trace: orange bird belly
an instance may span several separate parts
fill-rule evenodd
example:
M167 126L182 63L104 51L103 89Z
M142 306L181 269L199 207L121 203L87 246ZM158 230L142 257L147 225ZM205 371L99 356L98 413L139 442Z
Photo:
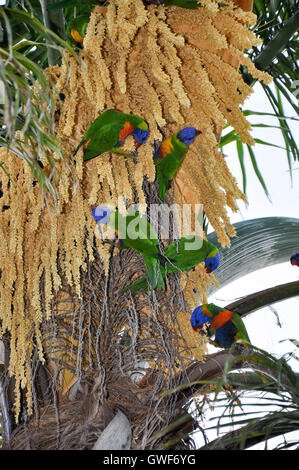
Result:
M231 320L233 315L231 311L225 310L222 311L213 317L211 324L212 327L215 331L226 323Z
M73 29L71 31L71 35L76 42L82 43L84 39L78 32L77 30Z
M163 158L167 155L172 152L174 147L173 146L171 140L172 140L172 136L170 136L162 142L160 149L160 156Z
M133 132L134 128L132 124L128 121L127 120L124 124L124 126L120 131L119 137L119 141L120 141L124 140L127 136Z

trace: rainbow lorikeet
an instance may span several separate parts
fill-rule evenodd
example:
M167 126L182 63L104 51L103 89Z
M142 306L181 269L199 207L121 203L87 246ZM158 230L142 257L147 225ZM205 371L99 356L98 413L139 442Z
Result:
M87 15L81 15L69 21L68 22L66 30L67 38L72 39L78 43L82 43L86 34L87 27L89 20L89 16Z
M62 8L81 6L82 6L82 1L80 0L62 0L62 1L48 5L48 10L52 10ZM107 2L108 4L107 0L84 0L84 5L85 5L91 9L93 6L97 5L104 6Z
M117 148L121 146L128 135L132 134L135 140L136 148L145 143L149 134L149 129L148 125L141 117L134 115L122 113L113 109L110 109L103 112L90 126L73 154L75 156L81 146L88 140L88 144L84 151L84 161L89 160L105 152L111 151L123 155L134 158L136 158L129 153L124 152Z
M215 334L214 344L220 347L226 348L230 348L234 342L240 339L250 342L250 340L244 323L238 314L222 307L217 306L212 303L201 305L194 310L191 316L191 324L194 330L197 331L203 327L207 323L211 324L212 331L209 335Z
M161 274L163 278L169 273L175 272L188 271L193 268L198 264L204 261L208 273L217 268L220 262L220 257L218 249L211 243L206 241L195 235L188 237L184 237L171 243L166 249L164 253L164 262L161 262ZM148 285L145 276L123 289L123 291L128 290L134 292L140 289L146 292ZM194 249L190 249L190 243L197 243L198 248Z
M148 279L153 287L164 288L164 282L160 268L160 261L164 258L160 255L159 246L159 242L155 231L151 224L137 211L133 211L124 216L117 211L112 211L108 208L103 206L99 206L92 209L92 214L96 221L102 224L106 224L112 228L118 236L120 244L120 248L132 248L142 254L147 270L146 279Z
M294 254L293 254L290 259L291 264L295 266L299 266L299 252Z
M161 144L156 153L154 162L156 167L156 174L159 185L159 195L160 199L165 200L165 191L170 188L171 182L185 157L189 146L195 139L197 135L201 134L201 131L197 130L193 127L186 127L164 140Z

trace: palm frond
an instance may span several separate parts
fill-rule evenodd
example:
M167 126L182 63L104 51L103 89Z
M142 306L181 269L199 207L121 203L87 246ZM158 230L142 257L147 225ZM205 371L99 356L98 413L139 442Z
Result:
M281 133L285 146L283 146L258 138L253 135L254 140L256 144L281 149L286 153L291 177L292 177L292 161L299 161L299 149L292 131L287 120L299 121L299 118L285 115L279 88L276 88L277 97L275 96L271 88L262 84L266 94L272 106L274 112L270 113L245 109L243 113L247 118L260 116L266 119L275 117L278 121L278 125L276 125L265 122L250 122L252 129L278 129ZM235 141L239 161L241 169L243 182L243 191L246 195L246 156L248 155L255 174L264 191L266 196L270 198L264 177L258 167L257 158L252 146L243 143L236 131L227 125L220 140L220 148L222 152L225 146Z
M14 10L7 8L0 8L0 14L8 46L0 48L0 80L3 85L4 92L3 101L0 105L0 145L13 152L18 158L22 158L30 167L34 178L38 180L42 190L50 193L55 200L56 195L55 186L57 179L57 170L56 159L62 159L69 170L69 164L66 157L64 147L57 137L55 130L55 103L60 102L60 98L53 84L41 66L32 59L30 50L38 51L47 54L47 50L52 49L60 54L66 49L74 55L76 55L72 48L30 14L20 10ZM32 41L28 33L26 40L20 42L14 38L14 32L12 28L12 23L17 21L38 33L41 41ZM46 174L39 162L46 159L49 164L50 173ZM1 168L5 170L5 160Z
M230 362L221 379L212 383L232 386L234 390L238 391L237 400L234 393L231 398L215 396L214 409L219 408L223 411L211 420L217 420L217 425L205 429L216 429L220 432L228 427L236 428L206 445L200 449L245 449L259 442L266 442L273 437L283 435L288 432L297 430L299 422L299 374L293 371L286 358L289 354L278 358L259 348L249 344L244 353L235 357L235 361L246 361L253 371L240 374L231 372L232 361ZM257 411L258 402L260 401L261 411ZM230 418L228 422L224 419L228 416L228 407ZM253 404L255 409L252 411Z
M299 223L299 219L283 217L268 217L248 220L234 224L238 236L231 238L231 248L223 248L219 245L215 232L208 234L208 240L216 246L219 250L221 259L221 263L214 275L222 287L235 280L247 274L271 265L288 261L292 253L298 251ZM213 286L208 289L208 295L212 295L218 288Z
M284 111L283 100L290 105L296 115L299 115L299 107L295 96L298 92L299 84L298 80L299 72L299 48L298 43L299 17L298 2L294 0L269 0L265 1L255 0L253 10L257 17L257 23L254 29L255 34L261 39L262 43L260 47L254 47L246 52L248 56L254 63L258 69L266 71L273 77L273 84L269 85L262 83L263 90L273 110L273 114L278 120L278 125L285 144L284 148L288 163L291 179L292 177L292 161L299 161L299 151L295 136L288 123L288 119ZM258 170L255 156L252 149L248 151L255 172L267 196L268 192L262 175ZM245 178L244 151L243 146L239 142L237 147L243 178L243 187ZM246 67L241 66L240 70L246 83L253 87L256 82L248 72ZM225 135L221 141L222 146L232 141L237 141L239 137L232 131ZM269 116L271 113L256 111L244 111L244 115L252 115ZM260 144L269 145L264 141L259 141Z

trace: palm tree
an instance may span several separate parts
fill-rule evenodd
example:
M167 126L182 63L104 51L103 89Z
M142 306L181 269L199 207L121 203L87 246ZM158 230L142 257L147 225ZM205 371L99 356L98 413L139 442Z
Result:
M7 237L11 232L11 244L35 276L31 280L17 260L14 265L17 275L5 268L5 254L1 259L1 281L6 286L7 298L1 297L7 309L0 322L4 354L0 389L3 448L32 449L193 448L192 434L198 425L198 418L190 413L190 401L203 387L203 382L215 382L216 377L225 373L219 386L228 385L237 391L246 387L279 392L282 383L291 398L291 405L283 415L267 416L247 429L249 438L266 423L280 423L282 432L297 427L297 393L294 374L283 359L279 363L264 351L234 349L207 356L203 364L200 350L191 355L185 332L186 314L178 321L182 311L190 311L177 273L170 276L168 292L152 292L148 295L123 294L122 289L144 270L142 259L135 250L116 251L114 243L98 244L85 211L91 203L98 202L95 187L102 184L102 193L114 199L110 187L103 185L102 173L113 179L109 168L118 169L117 185L127 178L130 184L121 187L137 202L157 203L157 186L150 174L130 171L130 163L99 163L99 179L90 165L82 181L82 168L70 156L83 132L83 122L90 122L93 108L86 104L85 94L100 109L103 104L121 106L130 111L129 95L138 111L144 106L142 89L132 94L131 82L145 48L146 32L158 31L162 38L170 37L171 46L164 42L159 50L170 54L178 67L184 53L194 60L193 51L181 43L182 24L176 24L176 15L163 16L163 7L148 6L151 17L145 17L142 2L138 0L138 24L128 20L125 2L120 2L115 11L103 3L90 18L83 43L75 40L70 25L73 20L91 14L95 5L68 4L62 9L45 0L33 1L25 5L12 0L0 9L0 75L3 91L1 110L1 146L9 150L11 156L1 160L4 198L15 189L16 193L1 207ZM261 71L267 70L274 78L275 89L263 84L284 139L289 166L298 159L298 148L283 110L281 94L285 96L297 113L298 107L291 95L298 54L298 6L295 1L261 2L257 0L253 4L259 20L255 32L264 42L245 52ZM204 207L207 218L216 229L208 238L222 251L222 263L215 276L222 284L262 267L266 259L278 263L297 247L299 220L259 220L237 224L238 238L232 238L230 250L218 238L225 239L207 203ZM174 116L181 117L175 106L175 99L186 108L193 87L186 94L174 67L163 57L152 65L161 83L154 88L145 73L139 74L155 113L144 109L156 141L173 129ZM246 175L243 163L245 145L257 176L266 191L250 142L234 117L239 103L233 101L231 96L222 96L217 104L228 122L223 133L219 120L213 124L221 148L235 140L245 183ZM270 292L263 292L230 307L242 315L280 299L296 296L298 285L277 286ZM248 93L245 83L254 87L254 73L247 61L233 78L240 80L237 96ZM169 114L160 112L158 96L167 101L171 83L175 83L174 107ZM40 256L50 238L53 243L60 237L64 242L57 251L49 249L45 266ZM243 253L248 261L240 266L234 254L240 255L247 239L254 248ZM22 227L28 219L31 229L21 252ZM62 226L69 213L74 215L61 234L52 217L58 217ZM227 176L231 190L225 189L230 199L242 197ZM93 64L91 38L101 45ZM202 69L209 66L209 50L203 50ZM21 202L20 183L28 187L28 197ZM264 115L261 110L243 110L243 116ZM185 36L198 47L198 39L188 29ZM15 230L13 222L25 208L26 213ZM117 20L118 13L130 32L125 34ZM213 446L226 446L231 440L229 435ZM182 172L176 184L189 182ZM118 45L120 62L116 61L114 42ZM235 2L250 11L250 2ZM208 73L213 74L216 88L217 73L212 66ZM152 37L151 49L155 50L159 41ZM126 44L136 39L132 53ZM241 371L250 364L253 375ZM266 245L270 238L275 238L277 245ZM263 237L259 237L256 227L263 228ZM17 323L13 320L18 314L25 313ZM229 372L234 369L241 370L238 376ZM173 35L166 21L172 21ZM226 231L230 230L229 222L225 219ZM261 373L268 379L261 384ZM80 199L82 185L85 198ZM54 207L55 216L48 215ZM22 290L22 302L17 290ZM42 208L35 213L35 205Z

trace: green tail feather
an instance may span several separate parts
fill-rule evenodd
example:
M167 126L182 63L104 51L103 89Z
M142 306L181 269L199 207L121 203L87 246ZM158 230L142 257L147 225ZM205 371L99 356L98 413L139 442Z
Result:
M157 284L160 270L159 263L156 259L143 255L143 258L147 268L147 276L153 288L155 288Z
M147 281L145 277L142 277L142 278L126 287L122 289L121 290L120 292L122 293L128 290L129 290L133 293L134 293L139 290L146 292L148 287L148 285Z
M159 198L164 201L166 197L166 190L168 190L170 188L171 184L171 180L170 180L166 178L161 174L157 173L157 177L159 184L159 190L158 195L159 193Z
M121 292L122 293L129 290L133 293L139 290L146 292L150 287L155 290L156 286L159 290L165 290L165 285L159 261L157 259L143 255L144 260L147 267L147 275L142 277L134 283L122 289Z
M87 161L100 155L102 154L97 152L92 149L86 149L84 153L84 158L83 156L84 161ZM127 152L114 148L113 147L110 151L117 154L136 160L137 156ZM74 157L82 145L86 142L86 140L82 140L75 151L73 155Z
M122 293L129 290L133 293L137 292L139 290L143 292L146 292L150 290L150 286L151 284L149 280L145 277L143 275L143 277L128 286L127 286L120 291ZM160 290L165 290L165 285L164 280L162 275L160 274L157 281L156 287Z
M166 186L164 185L162 186L160 182L159 184L159 198L164 201L166 196Z

